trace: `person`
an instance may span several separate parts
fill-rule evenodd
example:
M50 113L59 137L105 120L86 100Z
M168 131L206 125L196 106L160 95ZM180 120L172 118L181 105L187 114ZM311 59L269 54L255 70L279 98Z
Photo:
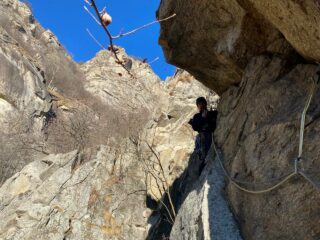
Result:
M216 128L216 124L218 112L215 110L208 110L207 106L207 102L204 97L200 97L196 99L196 103L199 113L195 114L191 120L190 118L189 124L192 126L193 130L198 132L196 139L195 149L198 154L201 161L200 172L201 172L205 164L205 159L208 152L211 146L212 142L212 134Z

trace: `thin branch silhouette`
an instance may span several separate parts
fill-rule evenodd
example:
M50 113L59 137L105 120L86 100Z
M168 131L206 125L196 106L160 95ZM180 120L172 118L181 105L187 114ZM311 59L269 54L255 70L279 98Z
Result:
M97 6L95 2L95 0L90 0L91 4L91 5L93 8L96 14L96 15L98 18L100 24L103 28L105 31L109 39L110 44L111 48L111 49L113 52L116 58L119 62L121 62L120 59L119 59L113 44L113 40L112 36L110 32L107 28L103 23L100 13Z
M94 10L99 21L97 21L96 17L94 17L92 13L87 9L90 14L96 21L97 22L99 22L99 26L100 24L106 33L109 39L110 44L110 48L114 55L118 63L128 72L130 76L134 77L130 71L130 70L126 68L126 67L123 63L119 58L117 54L117 50L114 48L113 39L111 34L107 27L104 24L97 6L95 2L95 0L90 0L90 4ZM87 0L86 2L88 2Z
M145 28L156 23L160 23L161 22L166 21L176 16L176 13L172 14L172 15L168 17L163 19L159 19L152 22L146 24L142 26L128 32L124 33L120 33L120 34L116 36L112 36L112 39L116 39L126 36L136 33L136 32Z
M103 50L107 50L106 49L94 36L90 31L88 28L86 30L90 37L94 40L96 44L100 46Z
M176 13L175 13L168 17L162 19L158 19L142 26L125 33L120 33L120 34L116 36L112 36L109 30L105 24L104 25L101 13L102 12L106 11L105 8L100 12L96 4L95 0L85 0L86 3L92 7L96 15L96 17L85 5L84 8L88 13L94 20L95 22L103 28L107 35L109 39L109 43L110 47L107 49L110 49L113 53L116 59L118 64L119 64L128 72L130 76L134 77L134 76L131 72L119 58L117 52L118 49L115 48L113 42L114 39L119 39L119 38L133 34L143 29L156 23L158 23L169 20L175 17L176 17ZM101 43L94 37L88 29L87 28L87 32L88 32L90 36L101 48L105 49ZM155 61L158 60L157 58Z

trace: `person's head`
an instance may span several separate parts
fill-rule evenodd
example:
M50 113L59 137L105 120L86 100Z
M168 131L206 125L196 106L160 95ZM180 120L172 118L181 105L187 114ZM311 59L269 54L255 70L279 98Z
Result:
M205 98L204 97L200 97L198 98L197 98L196 102L197 108L198 106L198 109L200 112L207 109L207 102Z

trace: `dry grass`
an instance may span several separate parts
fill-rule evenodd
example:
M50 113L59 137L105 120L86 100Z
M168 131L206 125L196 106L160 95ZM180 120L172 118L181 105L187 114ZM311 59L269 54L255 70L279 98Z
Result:
M53 98L53 100L57 102L57 106L62 108L65 110L71 110L76 109L79 104L77 101L66 97L57 90L56 88L52 87L47 89L49 93Z
M0 185L8 178L21 169L28 163L33 159L34 154L42 151L41 147L41 143L36 137L31 134L32 130L30 129L30 125L28 121L26 121L23 114L19 114L11 117L8 116L9 124L8 129L5 129L0 132Z

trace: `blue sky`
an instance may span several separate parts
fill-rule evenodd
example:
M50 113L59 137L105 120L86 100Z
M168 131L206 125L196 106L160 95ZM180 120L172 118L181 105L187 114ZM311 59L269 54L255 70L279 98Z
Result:
M73 57L77 61L86 61L92 58L101 48L89 37L86 31L86 27L92 32L99 41L107 47L108 45L108 40L102 28L96 24L88 14L84 11L83 7L86 3L82 0L27 0L31 3L34 15L44 28L50 29ZM155 13L161 0L96 0L97 5L101 7L106 6L108 11L113 18L113 23L108 27L113 35L117 35L122 29L125 32L136 28L154 20L155 20ZM175 68L166 63L160 46L158 44L159 28L159 24L155 24L136 33L136 34L121 38L115 41L115 44L124 47L129 55L142 58L147 58L150 62L157 57L161 57L158 61L152 64L152 68L162 79L173 74Z

